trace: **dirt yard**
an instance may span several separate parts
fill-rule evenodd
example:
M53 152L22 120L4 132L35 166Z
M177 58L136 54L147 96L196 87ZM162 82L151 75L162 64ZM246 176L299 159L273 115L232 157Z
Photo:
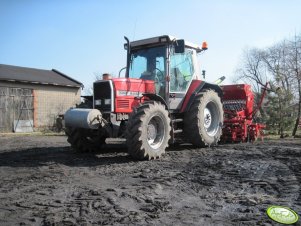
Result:
M134 161L127 155L125 147L121 145L109 145L105 151L97 153L74 153L69 146L65 136L1 136L0 144L0 225L158 225L272 225L276 224L268 218L265 212L269 205L282 205L290 207L301 215L301 198L300 194L301 178L301 139L289 139L260 142L253 144L231 144L219 146L214 148L196 149L188 145L169 149L163 159L151 161Z

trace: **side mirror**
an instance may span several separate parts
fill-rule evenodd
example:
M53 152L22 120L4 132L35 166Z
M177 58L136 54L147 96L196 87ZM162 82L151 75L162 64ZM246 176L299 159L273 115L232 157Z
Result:
M176 40L174 43L175 53L184 53L185 51L185 42L182 38L181 40Z

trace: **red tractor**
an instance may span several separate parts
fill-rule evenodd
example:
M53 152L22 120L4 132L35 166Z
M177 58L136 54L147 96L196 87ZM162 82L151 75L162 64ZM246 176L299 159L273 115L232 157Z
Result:
M93 96L86 98L85 108L75 108L68 110L64 116L68 141L75 150L84 151L101 149L107 138L115 138L122 137L126 139L129 154L136 159L149 159L158 158L163 154L170 143L189 142L198 147L203 147L217 144L221 136L224 118L223 107L221 102L222 92L221 88L215 84L211 84L201 80L201 75L196 55L208 48L205 42L202 47L170 36L165 35L157 37L131 42L126 38L127 62L125 69L125 77L96 81L93 86L94 92Z
M265 127L265 125L258 123L253 122L254 117L260 108L262 104L267 89L268 83L264 87L259 103L257 105L256 109L253 109L254 99L254 95L251 90L251 86L246 84L225 85L221 86L223 93L223 98L222 98L224 110L224 122L221 140L223 142L252 142L263 136L263 130Z

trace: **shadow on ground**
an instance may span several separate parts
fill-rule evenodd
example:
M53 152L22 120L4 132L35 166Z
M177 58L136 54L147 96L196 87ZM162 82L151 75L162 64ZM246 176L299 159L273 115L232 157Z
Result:
M69 147L54 147L32 148L8 152L0 153L0 166L21 167L36 167L45 165L49 165L50 162L76 167L81 166L87 166L87 167L103 165L118 164L126 163L134 161L131 157L126 154L126 150L124 147L116 145L115 147L109 146L100 152L84 153L79 153L75 152Z

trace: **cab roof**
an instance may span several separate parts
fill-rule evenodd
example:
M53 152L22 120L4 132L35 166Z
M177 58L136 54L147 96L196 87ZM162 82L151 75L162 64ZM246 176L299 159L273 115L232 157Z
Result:
M161 43L170 43L174 41L179 40L178 38L168 35L164 35L160 36L144 39L134 41L130 42L131 48L137 48L141 46L152 45L153 45ZM198 52L202 50L201 46L185 41L185 46L188 47L195 49Z

